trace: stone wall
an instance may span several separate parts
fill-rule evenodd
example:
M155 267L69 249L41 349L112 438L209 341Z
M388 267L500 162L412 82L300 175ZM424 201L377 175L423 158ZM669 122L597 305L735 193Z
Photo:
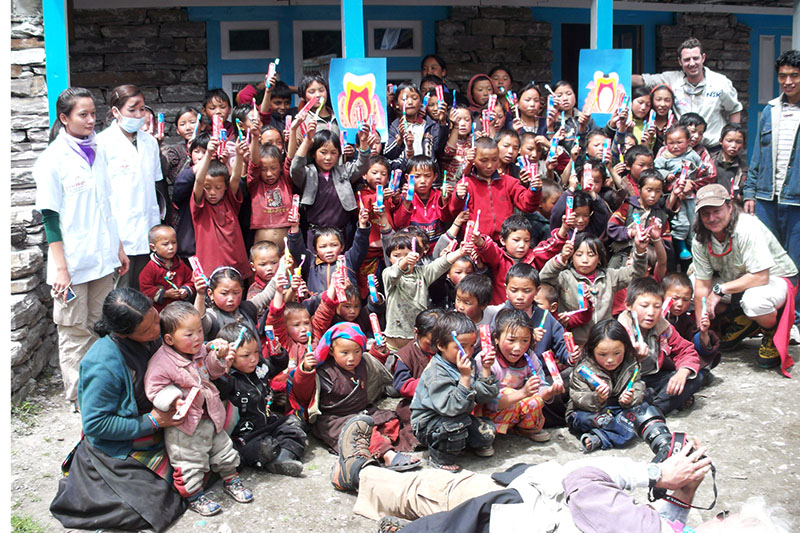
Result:
M524 84L531 80L548 83L552 78L551 67L553 56L551 49L551 23L534 21L530 8L500 7L452 7L449 19L437 21L436 44L437 53L447 64L447 78L464 90L470 78L477 73L487 73L495 65L502 64L511 69L513 78Z
M75 10L72 17L74 24L74 42L70 42L71 85L89 88L95 95L98 119L97 131L101 131L105 125L109 92L116 86L129 83L136 85L144 91L146 103L156 111L165 113L167 135L174 131L173 121L179 109L188 104L197 106L201 103L207 86L206 34L204 22L188 22L186 10L181 8L164 9L129 9Z
M36 190L30 170L39 153L46 148L49 133L48 104L45 81L45 55L40 1L36 6L14 4L11 17L11 115L10 119L11 135L10 201L11 206L10 303L11 311L10 356L12 401L20 401L32 390L35 380L48 362L57 367L58 360L55 327L52 321L52 300L44 280L46 242L40 214L33 209Z
M727 76L732 82L738 93L739 100L744 107L741 123L746 125L749 99L749 80L751 63L750 58L750 27L738 22L737 16L717 13L678 13L676 25L664 25L657 28L656 48L657 56L656 71L679 70L677 49L684 40L690 37L695 37L701 41L706 57L705 66Z

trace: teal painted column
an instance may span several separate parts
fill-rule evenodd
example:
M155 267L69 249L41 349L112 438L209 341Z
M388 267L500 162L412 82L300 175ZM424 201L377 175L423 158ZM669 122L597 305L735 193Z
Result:
M56 118L56 103L58 95L70 85L69 76L69 55L66 16L66 0L42 0L46 62L46 79L49 108L49 116L51 124Z
M341 14L343 50L343 56L347 58L365 58L365 52L363 5L363 0L342 0Z
M590 44L592 49L613 49L613 0L592 0L591 7L591 33Z

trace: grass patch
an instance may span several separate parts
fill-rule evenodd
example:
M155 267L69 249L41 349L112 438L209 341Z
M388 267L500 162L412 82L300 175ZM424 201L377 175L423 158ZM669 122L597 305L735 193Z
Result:
M42 411L42 406L36 403L27 400L18 405L12 406L12 416L16 418L25 425L33 425L38 422L38 416Z
M15 533L45 533L45 529L34 519L30 516L14 514L11 518L12 531Z

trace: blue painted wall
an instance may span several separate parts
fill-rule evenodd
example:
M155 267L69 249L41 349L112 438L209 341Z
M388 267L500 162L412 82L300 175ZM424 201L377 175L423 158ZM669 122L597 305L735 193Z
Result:
M293 20L340 20L341 10L339 5L316 6L305 5L301 6L267 7L188 7L189 20L206 22L208 62L208 87L220 87L223 74L255 72L265 72L269 58L253 60L222 60L220 44L220 21L258 20L277 21L279 25L279 42L281 61L278 69L282 80L291 85L295 82L293 68ZM411 6L396 7L392 6L364 6L364 31L366 36L368 20L422 20L422 55L417 57L387 57L388 71L419 71L422 56L435 52L435 22L448 17L449 7Z

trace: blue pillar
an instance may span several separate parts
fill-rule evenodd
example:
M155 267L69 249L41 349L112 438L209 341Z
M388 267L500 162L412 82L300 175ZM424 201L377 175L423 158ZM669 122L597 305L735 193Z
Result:
M591 7L591 33L590 44L592 49L613 49L613 0L592 0Z
M46 59L46 79L49 108L49 116L51 124L56 118L56 103L58 95L70 85L69 76L69 58L66 13L66 0L42 0Z
M343 56L347 58L365 58L364 24L363 11L363 0L342 0L341 11L343 50Z

